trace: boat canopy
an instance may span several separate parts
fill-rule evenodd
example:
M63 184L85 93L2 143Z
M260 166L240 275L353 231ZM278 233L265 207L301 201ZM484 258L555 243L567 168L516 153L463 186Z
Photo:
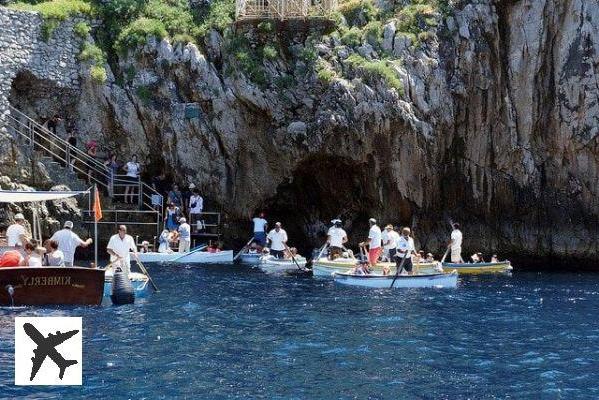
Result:
M0 203L13 203L34 202L38 202L52 200L58 200L72 197L83 194L89 194L89 191L14 191L0 190Z

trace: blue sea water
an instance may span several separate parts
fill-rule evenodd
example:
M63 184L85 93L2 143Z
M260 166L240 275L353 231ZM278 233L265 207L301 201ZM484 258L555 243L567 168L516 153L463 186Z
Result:
M189 399L486 399L498 398L531 399L599 399L599 274L515 272L512 277L498 276L462 278L457 289L371 290L339 286L330 281L301 277L272 277L244 267L220 266L203 267L151 266L150 270L161 291L134 305L115 307L109 305L93 308L0 310L0 398ZM84 329L83 387L17 387L13 385L14 316L83 316Z

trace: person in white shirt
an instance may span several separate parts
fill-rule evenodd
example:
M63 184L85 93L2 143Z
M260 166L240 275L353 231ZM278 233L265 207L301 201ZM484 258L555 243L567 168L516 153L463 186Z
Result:
M191 227L187 223L185 218L180 218L179 221L180 224L178 229L179 235L179 242L178 253L182 253L190 251L191 237Z
M449 244L451 251L451 263L462 263L464 262L461 256L461 249L463 236L460 230L460 225L457 223L453 223L453 230L451 233L451 238Z
M192 194L189 199L189 210L190 224L193 225L197 223L200 219L200 216L203 211L203 199L198 190L195 186L192 190Z
M9 247L23 247L23 236L27 236L27 232L24 226L25 220L23 214L17 213L14 217L15 223L11 224L7 229L6 234L7 239L7 243Z
M260 213L259 216L252 219L253 223L253 232L254 242L258 244L259 246L264 247L266 244L267 235L266 234L267 226L268 224L264 217L265 217L265 213Z
M267 237L268 243L269 241L270 253L271 255L277 258L284 258L284 253L287 247L288 237L286 231L282 227L281 222L276 222L275 228L268 233Z
M397 246L396 263L398 270L398 274L403 271L399 270L400 264L411 276L413 267L412 259L412 255L416 254L415 250L414 241L410 236L411 232L409 228L405 227L402 230L402 234L397 242Z
M118 233L112 236L109 241L107 247L107 251L110 256L110 261L116 267L120 266L127 275L130 273L130 252L133 252L137 260L137 248L134 240L131 236L127 234L127 229L125 225L120 225L118 229Z
M133 184L126 186L124 198L125 198L125 203L129 203L134 204L135 188L139 181L139 176L141 171L141 167L138 161L137 155L132 155L131 161L127 162L123 168L126 172L126 179ZM130 197L130 201L128 200Z
M92 238L89 238L84 242L77 234L72 231L73 225L73 221L66 221L64 225L64 229L58 231L54 233L50 240L55 240L58 244L58 249L61 250L64 255L64 264L68 267L72 267L74 263L74 258L76 249L78 246L85 247L89 246L92 242Z
M497 255L495 254L493 254L491 259L491 263L495 263L499 262L498 259Z
M46 253L44 257L44 265L49 266L58 266L62 267L66 265L64 265L64 255L62 251L58 249L58 243L55 241L50 239L45 241L44 246L46 249Z
M168 229L164 229L161 234L159 238L159 243L158 252L163 253L172 253L172 250L170 249L171 233Z
M394 261L396 253L397 247L397 242L399 239L399 235L394 229L393 225L389 224L385 227L385 231L382 232L382 239L383 247L385 251L387 257L390 261Z
M382 250L382 234L381 229L377 226L377 222L375 218L370 218L369 223L370 227L367 241L360 243L360 247L364 247L367 245L369 246L368 257L369 262L370 266L375 266L378 262L379 257Z
M330 227L327 233L327 243L329 246L329 255L330 259L334 259L339 257L342 253L344 244L348 241L347 235L344 229L342 229L342 221L338 219L332 220L333 226Z

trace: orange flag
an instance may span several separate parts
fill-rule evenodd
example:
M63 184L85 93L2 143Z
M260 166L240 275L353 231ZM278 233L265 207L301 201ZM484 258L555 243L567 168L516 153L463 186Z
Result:
M99 192L96 188L95 193L93 208L94 214L94 218L96 222L102 219L103 216L100 201Z

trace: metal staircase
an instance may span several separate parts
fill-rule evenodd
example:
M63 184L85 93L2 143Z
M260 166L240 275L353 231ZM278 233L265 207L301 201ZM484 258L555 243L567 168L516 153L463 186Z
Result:
M98 223L117 225L123 223L130 225L154 225L158 236L164 213L162 195L140 179L132 182L126 175L117 174L113 175L102 162L64 140L14 107L9 106L10 113L5 116L6 128L18 144L27 151L32 157L37 156L46 167L51 178L57 183L66 185L76 189L89 187L86 180L108 194L112 208L103 209L104 219ZM137 198L137 209L131 209L118 200L124 196L123 190L125 186L134 187ZM85 211L87 223L91 221L91 212Z

